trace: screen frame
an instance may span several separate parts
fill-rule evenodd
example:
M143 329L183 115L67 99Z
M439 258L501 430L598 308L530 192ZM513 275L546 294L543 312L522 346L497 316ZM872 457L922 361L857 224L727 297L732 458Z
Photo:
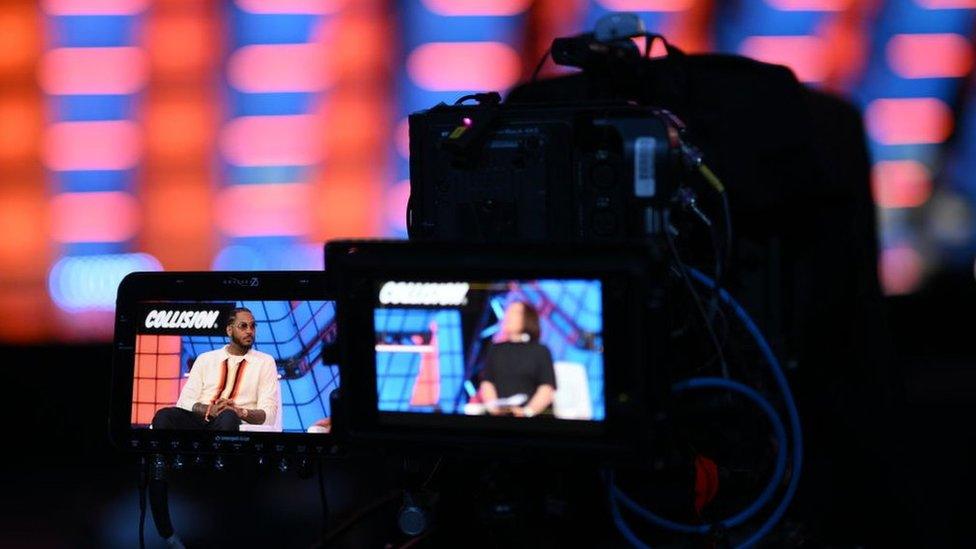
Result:
M200 454L294 454L327 455L334 450L335 436L331 433L288 433L247 431L228 433L188 430L184 431L138 428L131 424L132 387L135 374L135 343L137 332L138 311L149 301L211 301L301 300L336 301L330 297L325 273L321 271L256 272L165 272L133 273L125 277L119 286L116 307L109 428L112 441L118 447L128 451Z
M625 244L484 244L402 241L336 241L326 245L326 263L332 272L338 319L343 328L338 335L343 398L341 404L343 424L350 437L367 443L417 445L442 448L463 447L503 451L505 447L608 452L633 450L643 444L654 430L647 425L660 407L667 385L658 379L666 368L639 368L663 349L653 325L662 317L663 297L654 291L664 274L647 245ZM603 421L541 419L549 425L519 418L448 415L431 418L429 414L378 411L374 318L377 284L386 281L453 281L581 279L601 281L603 297L604 388L605 416ZM650 330L649 337L640 337L640 325ZM641 429L646 435L634 436Z

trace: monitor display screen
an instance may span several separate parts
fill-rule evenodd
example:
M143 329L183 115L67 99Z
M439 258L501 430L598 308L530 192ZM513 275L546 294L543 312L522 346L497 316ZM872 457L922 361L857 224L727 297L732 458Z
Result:
M549 279L541 280L498 280L454 282L408 280L384 281L377 285L374 312L377 407L380 416L398 414L437 414L457 416L504 416L546 421L558 420L596 422L605 421L602 284L599 280L577 279Z
M334 341L337 331L334 302L321 300L180 301L142 301L136 309L131 419L132 428L303 433L328 433L331 429L329 394L339 386L338 367L324 359L323 349Z

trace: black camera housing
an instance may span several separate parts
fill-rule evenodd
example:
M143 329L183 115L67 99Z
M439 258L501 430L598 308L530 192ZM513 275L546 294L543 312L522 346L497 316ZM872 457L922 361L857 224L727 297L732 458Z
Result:
M498 455L529 450L589 454L603 458L642 452L654 447L669 385L665 357L663 261L648 244L517 244L381 241L330 241L326 246L326 260L341 329L338 340L342 381L341 414L342 432L352 443L376 447L433 452L472 452L482 455ZM600 422L555 420L543 422L518 418L379 412L378 405L374 317L380 284L390 281L444 282L542 279L598 279L602 285L603 342L605 419Z
M671 196L680 168L680 128L666 111L619 102L563 104L523 104L441 105L409 116L411 192L406 219L411 240L504 241L574 241L617 242L649 234L662 234L661 214Z

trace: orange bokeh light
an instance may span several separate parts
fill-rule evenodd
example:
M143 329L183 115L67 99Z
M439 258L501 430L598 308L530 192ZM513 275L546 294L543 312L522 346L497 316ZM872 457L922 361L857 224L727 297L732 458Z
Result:
M201 14L191 12L156 16L149 19L147 26L147 48L151 57L151 66L154 74L173 76L205 70L211 63L220 46L216 25L211 19Z
M323 113L322 124L324 135L324 148L327 158L338 161L347 160L351 158L373 158L381 147L383 140L388 137L388 113L383 103L370 93L354 93L350 92L333 93Z
M49 242L45 233L37 228L44 226L47 209L47 198L42 187L18 186L16 187L0 187L0 232L3 236L0 240L0 272L6 277L28 278L32 276L42 276L47 268L47 249Z
M19 284L15 285L0 285L0 340L11 342L39 341L52 334L52 327L49 316L50 310L50 300L48 296L46 286L42 284L27 286Z
M145 121L147 154L164 159L168 162L182 162L198 160L210 151L215 132L214 127L216 123L215 117L208 105L197 96L178 96L162 97L149 102Z
M185 240L192 239L199 240L209 233L212 227L210 181L202 173L198 181L189 181L179 178L163 180L153 180L142 196L145 208L145 234L162 243L172 240ZM168 263L164 261L165 266L170 267ZM179 252L178 248L172 252Z
M212 199L212 182L207 172L201 168L198 173L176 174L169 176L149 174L144 184L141 197L144 208L144 223L139 242L141 248L156 257L166 270L193 270L208 269L211 262L215 238L213 228Z
M6 96L0 99L0 161L23 160L29 158L37 152L41 133L42 115L38 97L30 95Z
M28 3L22 6L4 7L0 12L0 73L4 73L29 69L33 63L40 46L40 36L38 16Z
M385 178L374 168L363 169L325 170L316 186L313 205L316 213L316 231L313 237L320 240L348 237L370 237L379 234L378 227L379 217L382 213L381 195L378 191Z
M382 77L385 67L392 61L387 44L391 30L380 19L361 16L340 16L338 20L324 24L321 40L324 44L333 65L332 69L337 80L351 76L362 75L373 78Z

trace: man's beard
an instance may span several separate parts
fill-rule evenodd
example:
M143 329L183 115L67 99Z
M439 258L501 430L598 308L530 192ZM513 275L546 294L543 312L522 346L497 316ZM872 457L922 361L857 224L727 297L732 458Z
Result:
M232 335L231 338L232 342L234 343L241 348L248 351L253 344L253 340L252 338L252 343L248 344L242 343L244 342L240 339Z

